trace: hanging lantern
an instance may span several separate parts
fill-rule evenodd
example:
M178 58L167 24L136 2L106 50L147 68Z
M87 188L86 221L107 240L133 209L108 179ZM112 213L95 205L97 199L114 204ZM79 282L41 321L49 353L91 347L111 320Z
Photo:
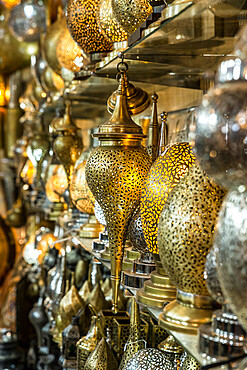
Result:
M72 38L67 27L60 36L56 47L57 59L61 66L73 72L78 72L90 62L89 58L77 44Z
M127 109L126 98L125 81L124 76L126 72L121 69L121 62L118 68L121 74L115 109L111 119L99 127L99 133L94 135L100 142L100 146L94 149L88 159L86 165L86 180L95 198L99 203L104 213L107 224L111 254L111 274L113 289L113 311L117 313L117 299L120 282L121 268L123 256L124 244L126 237L127 226L132 214L140 199L140 195L142 184L151 165L150 158L145 149L140 145L143 138L142 129L131 120Z
M44 5L36 0L22 0L20 4L13 8L10 13L9 20L9 24L10 30L14 36L20 41L28 41L26 42L34 41L38 41L40 37L40 33L45 32L46 26L46 17L45 15L46 11Z
M111 42L106 39L104 35L101 31L98 25L97 21L96 10L99 0L69 0L67 7L67 21L68 27L73 38L83 50L83 51L87 53L106 52L112 50L112 46Z
M153 9L148 0L112 0L113 15L116 20L122 27L127 33L131 35L148 17L152 12Z
M0 22L0 41L1 45L0 52L0 73L9 74L14 72L19 69L23 68L26 66L30 65L31 56L38 53L38 44L34 42L30 43L22 42L18 41L15 37L11 35L8 24L8 12L0 2L0 11L1 15Z
M176 143L168 147L157 159L152 166L144 183L140 206L143 231L146 242L150 252L158 254L157 239L158 221L162 210L167 200L169 194L172 190L187 173L189 168L193 165L195 159L190 146L188 143Z
M165 366L167 363L165 356L165 354L161 351L157 349L153 348L149 348L147 349L143 349L139 351L132 357L124 368L124 370L135 370L144 369L149 370L153 369L162 370L166 368Z
M180 369L181 361L183 357L184 353L184 349L178 343L172 335L169 335L167 339L166 339L158 345L158 349L162 351L164 354L166 363L164 368L167 369L177 370Z
M113 43L117 43L121 42L126 41L129 35L128 34L119 24L114 17L113 12L112 5L112 1L110 0L101 0L98 2L96 14L99 26L105 35L107 39Z
M61 363L63 368L76 368L77 363L76 358L76 344L80 338L79 321L79 317L77 316L73 316L71 322L71 324L66 327L63 331L62 336L62 359Z
M198 165L194 165L189 170L187 174L170 194L162 211L159 222L158 233L158 244L159 252L162 264L169 277L178 290L177 295L177 301L173 301L165 307L164 312L161 316L161 321L164 326L175 330L196 333L199 325L206 323L211 321L213 306L205 283L204 272L206 257L212 245L215 224L222 201L226 191L210 181L206 175L202 171Z

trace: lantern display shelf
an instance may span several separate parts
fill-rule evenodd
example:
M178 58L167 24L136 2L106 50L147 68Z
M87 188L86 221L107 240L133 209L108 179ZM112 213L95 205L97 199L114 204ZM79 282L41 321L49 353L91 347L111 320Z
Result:
M198 349L198 340L197 335L188 334L182 333L167 329L167 332L172 335L177 341L185 350L187 352L193 357L202 365L208 365L215 362L206 358L202 356ZM107 262L100 257L100 254L92 250L92 245L93 239L81 238L74 236L72 240L76 244L83 248L93 256L99 260L104 266L110 270L110 262ZM154 319L159 323L159 317L163 310L153 309L155 308L146 307L147 310ZM135 289L128 288L128 293L135 295L136 291Z

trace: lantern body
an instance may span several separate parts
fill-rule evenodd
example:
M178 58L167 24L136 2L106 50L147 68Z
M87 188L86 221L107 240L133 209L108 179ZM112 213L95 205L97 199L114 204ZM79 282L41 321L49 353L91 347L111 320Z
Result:
M113 15L117 21L128 34L132 34L147 18L152 12L152 7L147 0L112 0Z
M204 272L206 257L212 245L215 224L222 201L226 192L208 179L198 165L194 165L169 196L160 217L158 231L158 244L161 261L165 269L173 284L181 291L204 296L208 295L208 291L205 283Z
M189 168L193 165L195 159L190 146L188 143L178 143L168 146L164 153L154 162L143 185L140 207L142 226L144 235L149 251L158 255L157 239L158 221L162 210L167 200L169 194L172 190L187 173Z
M110 0L100 0L97 7L97 17L99 25L101 29L107 38L108 39L112 42L119 42L126 41L129 35L128 34L120 25L116 20L114 17L112 6L112 1Z
M69 0L67 8L67 21L68 27L73 38L83 50L84 52L88 53L109 51L113 48L111 42L106 39L104 35L101 31L98 25L96 15L96 8L100 0Z

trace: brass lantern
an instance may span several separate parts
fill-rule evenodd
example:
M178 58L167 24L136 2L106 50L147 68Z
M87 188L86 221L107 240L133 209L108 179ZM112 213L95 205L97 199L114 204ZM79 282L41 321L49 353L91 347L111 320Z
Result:
M128 34L132 34L147 18L151 14L153 9L148 0L112 0L113 15L117 21Z
M93 149L93 143L92 140L89 149L82 153L76 163L71 182L71 190L70 192L72 201L79 211L86 213L90 215L88 222L81 227L79 234L82 237L97 238L100 232L104 231L104 227L99 223L94 215L94 209L95 199L91 191L88 186L85 176L86 161Z
M66 103L66 109L63 120L60 125L60 126L55 129L58 135L54 141L53 146L55 152L57 157L63 165L67 175L69 192L70 188L72 176L74 170L74 166L82 151L83 147L82 139L77 133L78 128L76 126L72 121L70 115L70 103L68 100Z
M144 137L141 127L135 124L128 112L126 98L125 80L124 76L126 72L121 67L122 63L117 67L121 73L117 95L116 105L112 116L108 121L100 126L98 134L93 135L100 140L100 146L93 150L87 161L86 168L86 180L91 190L102 209L106 219L109 237L109 242L111 253L111 275L113 291L113 311L117 313L117 302L122 264L124 245L129 220L140 199L142 185L151 164L150 158L147 152L141 145L141 141Z
M81 68L85 67L90 61L89 57L88 57L72 38L67 27L61 34L57 43L56 49L57 59L61 66L73 72L79 72Z
M96 10L99 0L69 0L67 7L67 23L71 34L73 38L83 50L84 52L88 53L103 52L112 50L112 46L111 42L106 39L104 35L101 31L99 26L97 22Z
M120 25L116 20L114 17L112 6L112 1L110 0L100 0L97 7L97 19L100 27L105 35L111 42L115 43L119 43L127 40L128 36L130 36Z
M162 264L172 282L178 289L177 296L177 300L172 302L165 307L164 312L160 318L161 322L164 326L175 330L196 333L198 326L207 322L211 321L213 305L207 289L204 273L206 257L213 243L213 237L216 220L226 191L218 186L208 178L198 165L194 165L189 170L187 174L169 195L160 217L158 231L158 242L159 252Z

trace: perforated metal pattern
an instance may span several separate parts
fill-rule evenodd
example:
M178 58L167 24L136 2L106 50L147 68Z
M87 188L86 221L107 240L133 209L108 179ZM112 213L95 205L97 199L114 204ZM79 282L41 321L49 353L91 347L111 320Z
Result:
M117 370L118 368L118 364L111 350L106 342L105 338L102 338L101 340L95 349L90 355L87 360L85 365L84 370L106 370L110 369L113 370Z
M193 165L195 158L192 152L191 146L187 143L177 143L166 148L166 150L153 164L144 183L141 199L140 207L143 232L149 251L158 254L157 239L158 220L161 212L167 200L169 194L172 190L179 182L188 171L189 167Z
M149 252L144 236L142 226L140 211L140 207L138 206L134 212L132 217L131 218L128 229L128 237L132 245L134 250L140 251L141 253L148 252Z
M107 38L112 42L119 42L127 40L128 36L129 36L119 24L114 17L113 13L111 0L100 0L97 7L97 19L100 27L104 33Z
M67 23L70 31L73 38L86 53L98 52L109 51L112 49L112 44L106 39L104 35L101 31L97 23L96 12L96 8L98 4L99 0L69 0L67 7Z
M158 229L158 244L161 261L164 268L172 283L180 290L186 292L205 296L209 294L205 283L204 272L206 257L213 243L213 235L218 214L226 191L222 188L218 187L214 182L210 180L197 164L189 169L188 173L181 181L169 196L160 217Z
M90 61L90 60L83 51L76 43L72 38L68 29L67 27L66 29L60 37L56 48L57 58L62 67L66 68L72 72L76 72L80 71L81 68L86 66Z
M122 260L123 254L123 243L126 237L126 229L130 218L133 211L138 204L140 198L142 185L151 164L150 158L146 151L142 146L134 148L123 148L99 147L95 148L89 157L86 166L86 177L88 184L104 213L107 223L111 253L118 260Z
M138 369L146 370L150 370L152 369L163 370L167 368L165 366L166 364L165 354L161 351L157 349L151 348L147 349L145 349L141 350L134 355L127 364L124 369L125 370L140 370Z
M118 23L119 23L128 34L132 34L147 18L152 12L152 7L147 0L111 0L112 2L113 14Z
M242 192L238 191L232 191L227 195L220 213L216 232L214 245L217 249L217 270L221 286L224 294L232 310L236 314L241 325L247 330L247 312L246 308L247 290L247 264L246 260L247 252L247 191Z
M94 214L94 207L95 199L93 195L88 186L85 176L85 168L87 159L91 150L82 153L75 165L75 169L73 173L71 183L71 187L70 191L72 200L76 207L82 212L90 214Z
M182 357L181 363L180 370L200 370L201 368L200 364L191 356L187 353L185 352L183 356Z

